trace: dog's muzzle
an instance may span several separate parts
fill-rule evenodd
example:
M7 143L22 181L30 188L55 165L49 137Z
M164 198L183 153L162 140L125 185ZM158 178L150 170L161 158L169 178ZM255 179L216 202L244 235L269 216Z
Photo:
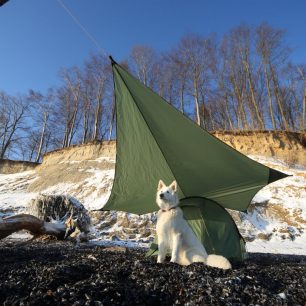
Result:
M160 194L160 199L164 199L164 194Z

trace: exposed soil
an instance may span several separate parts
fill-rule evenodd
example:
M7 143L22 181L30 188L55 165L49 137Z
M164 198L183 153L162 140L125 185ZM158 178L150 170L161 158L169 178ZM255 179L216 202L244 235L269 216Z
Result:
M113 250L95 246L85 245L78 247L71 244L56 242L30 242L25 245L1 241L0 246L0 305L174 305L278 305L306 305L306 257L265 254L250 254L250 259L242 264L234 266L233 270L225 271L209 267L199 263L185 267L170 263L157 264L154 258L146 258L143 250Z
M40 164L40 163L24 161L18 161L6 159L0 159L0 174L8 174L17 173L30 170L35 170Z
M83 145L73 146L63 149L59 149L48 153L44 155L42 163L36 170L38 178L29 185L28 191L33 192L40 192L52 186L54 186L60 183L73 184L80 184L81 186L76 186L75 192L77 192L88 178L92 177L92 173L91 170L107 170L114 169L115 165L114 161L111 160L115 158L115 142L95 142ZM103 195L105 191L101 187L97 195L99 196ZM89 193L96 191L91 188L87 192Z
M284 131L217 131L212 133L215 136L235 149L244 154L249 155L256 155L270 157L275 157L282 160L290 166L297 164L306 166L306 133L303 133Z

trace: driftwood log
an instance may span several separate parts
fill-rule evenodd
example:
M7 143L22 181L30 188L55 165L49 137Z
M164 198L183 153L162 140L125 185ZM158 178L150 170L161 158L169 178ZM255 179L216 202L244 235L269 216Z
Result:
M37 198L32 200L28 205L28 214L19 214L2 218L0 216L0 240L12 234L21 230L26 230L32 234L35 238L42 235L51 235L60 240L69 238L77 242L84 241L88 239L87 235L90 231L91 221L87 211L82 204L72 197L60 195L48 195L41 194Z
M41 220L34 216L29 214L19 214L17 215L11 216L3 218L0 218L0 240L12 234L21 230L26 230L35 237L43 235L50 235L54 236L58 239L64 239L68 228L69 231L68 223L58 221L52 222L48 222Z

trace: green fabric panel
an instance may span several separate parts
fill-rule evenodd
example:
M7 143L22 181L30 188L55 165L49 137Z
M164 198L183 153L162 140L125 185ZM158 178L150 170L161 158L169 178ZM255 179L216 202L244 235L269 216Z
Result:
M222 255L229 259L236 261L240 261L243 260L245 250L241 250L241 236L234 221L227 211L216 203L207 199L197 197L199 198L191 198L183 199L180 204L183 210L185 219L186 219L198 238L203 244L209 254L215 254ZM200 222L202 226L198 226Z
M138 109L124 82L115 69L114 76L116 95L117 129L117 136L119 140L117 143L117 156L115 173L115 177L111 194L109 200L103 209L106 210L112 210L125 211L137 214L143 214L156 211L158 208L155 202L156 192L158 181L162 178L166 183L170 183L175 179L156 142Z
M233 192L235 193L228 193L223 195L221 192L218 196L210 197L209 193L207 197L218 203L223 203L223 198L226 198L227 207L225 208L229 208L233 210L245 211L248 209L242 210L240 203L241 199L249 199L251 200L257 192L261 190L263 186L258 186L248 190L243 190L242 188L238 191Z
M154 188L159 177L169 183L174 175L185 197L194 196L202 196L216 201L224 207L244 211L257 191L268 183L269 175L269 168L246 157L211 135L201 128L132 76L118 65L114 65L114 71L116 87L117 114L118 128L117 140L119 150L117 154L120 165L116 168L120 176L125 175L129 168L138 166L139 162L146 167L139 166L138 175L145 177L142 181L142 189L150 198L142 197L143 203L137 202L141 206L150 205L146 212L155 210L155 206L149 204L155 197L147 183L153 184ZM126 197L128 193L135 192L130 187L131 181L127 179L127 185L123 188L121 198ZM130 147L138 147L131 151L138 151L137 159L132 156ZM133 204L133 213L137 210L137 204ZM137 104L139 113L133 110ZM129 206L122 210L132 211ZM139 208L138 213L142 213L143 208ZM125 199L119 200L122 204ZM138 118L140 112L142 119ZM161 155L166 159L162 161ZM146 192L147 187L151 192ZM148 170L149 173L141 173ZM126 206L130 204L126 200ZM165 164L169 165L170 171ZM118 194L116 200L120 199ZM150 148L145 147L150 144ZM154 171L154 175L149 172Z
M197 237L203 244L208 254L216 254L224 256L232 261L239 262L246 258L245 244L240 234L234 221L226 210L214 202L204 198L188 198L181 201L180 207L182 208L185 218ZM157 238L151 245L149 250L146 256L157 255L158 253Z
M188 222L189 224L193 223L191 227L196 236L197 236L198 240L202 242L202 244L209 239L209 235L206 228L204 220L201 217L201 210L199 207L189 206L191 207L186 206L182 206L184 207L181 207L183 211L184 217Z

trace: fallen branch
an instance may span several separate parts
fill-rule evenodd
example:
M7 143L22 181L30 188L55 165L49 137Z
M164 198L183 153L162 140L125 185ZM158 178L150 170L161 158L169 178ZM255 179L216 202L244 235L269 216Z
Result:
M54 236L58 239L64 239L66 232L67 227L66 227L65 223L60 221L50 222L43 221L32 215L28 214L21 214L17 215L11 216L4 218L0 218L0 240L12 234L21 230L27 230L35 237L43 235L50 235Z

